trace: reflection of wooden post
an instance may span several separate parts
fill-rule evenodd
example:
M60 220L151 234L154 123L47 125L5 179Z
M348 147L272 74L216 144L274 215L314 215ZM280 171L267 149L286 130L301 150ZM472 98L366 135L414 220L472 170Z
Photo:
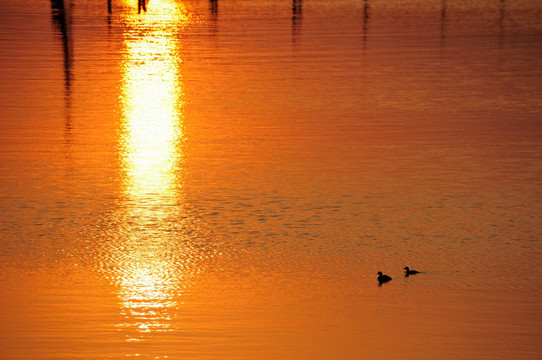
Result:
M369 11L370 7L368 1L369 0L364 0L363 3L363 35L362 33L363 39L363 44L364 48L365 48L367 37L367 33L369 17Z
M292 32L293 40L295 40L295 37L298 35L299 31L299 27L301 22L302 6L302 0L293 0L292 3Z
M505 24L504 26L506 7L506 0L500 0L500 14L498 23L499 27L499 44L502 45L505 33Z
M73 60L72 45L70 26L71 21L70 6L69 0L51 0L52 20L59 33L61 40L63 52L64 85L65 95L65 141L66 145L69 145L71 141L71 97L72 75L72 64ZM69 154L69 146L65 151Z
M505 17L505 13L506 1L504 0L500 0L500 9L499 26L502 31L503 29L503 24Z
M212 14L216 16L218 12L218 0L210 0L210 10L211 14Z
M64 0L51 0L51 4L53 21L59 32L61 37L63 50L64 72L66 91L70 92L71 80L72 53L70 37L70 15L69 11L70 9L69 2L67 5Z
M147 9L147 0L138 0L138 13L141 13L141 10L145 11L146 13Z
M113 13L112 12L112 9L111 0L107 0L108 15L109 14Z
M292 9L293 17L294 22L295 20L295 19L301 15L302 11L302 0L293 0Z
M446 28L447 18L447 0L442 0L441 13L441 39L444 39L445 37Z

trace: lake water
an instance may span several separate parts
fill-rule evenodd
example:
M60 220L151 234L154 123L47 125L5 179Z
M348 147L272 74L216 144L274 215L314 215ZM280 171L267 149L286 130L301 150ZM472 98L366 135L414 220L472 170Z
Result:
M1 84L0 123L0 359L82 359L540 359L542 347L542 3L537 0L216 0L150 0L145 9L131 0L11 0L0 7ZM379 287L376 272L388 273L394 280ZM404 266L424 273L404 278Z

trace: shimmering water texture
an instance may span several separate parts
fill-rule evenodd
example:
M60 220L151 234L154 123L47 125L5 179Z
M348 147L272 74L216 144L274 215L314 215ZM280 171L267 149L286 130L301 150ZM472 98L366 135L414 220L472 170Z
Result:
M186 0L11 0L0 8L1 81L0 112L0 359L151 359L539 359L542 352L542 226L542 3L537 0L340 0Z

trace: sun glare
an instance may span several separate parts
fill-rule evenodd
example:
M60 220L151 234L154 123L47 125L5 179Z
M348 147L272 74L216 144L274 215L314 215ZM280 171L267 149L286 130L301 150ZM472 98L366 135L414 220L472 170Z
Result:
M154 331L170 331L171 324L168 310L178 305L172 300L176 288L171 280L182 278L169 251L168 224L171 210L180 198L182 182L179 176L179 169L182 158L183 120L182 112L184 99L178 36L180 30L189 19L181 5L173 1L163 0L152 0L147 7L147 12L138 15L132 11L124 17L124 48L121 66L122 77L121 102L123 123L121 127L120 147L125 205L122 216L129 225L123 240L123 247L116 256L117 260L119 294L126 323L120 326L134 330L140 334L140 338L128 335L128 341L140 341L142 335Z

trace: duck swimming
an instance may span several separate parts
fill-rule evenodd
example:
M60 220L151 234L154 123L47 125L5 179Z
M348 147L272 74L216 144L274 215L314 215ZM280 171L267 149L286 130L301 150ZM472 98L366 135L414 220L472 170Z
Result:
M405 272L405 276L408 277L410 275L414 275L420 273L419 271L415 270L410 270L409 267L406 267L404 268Z
M386 275L384 275L380 270L377 274L378 276L378 280L379 284L385 283L393 279L390 276Z

